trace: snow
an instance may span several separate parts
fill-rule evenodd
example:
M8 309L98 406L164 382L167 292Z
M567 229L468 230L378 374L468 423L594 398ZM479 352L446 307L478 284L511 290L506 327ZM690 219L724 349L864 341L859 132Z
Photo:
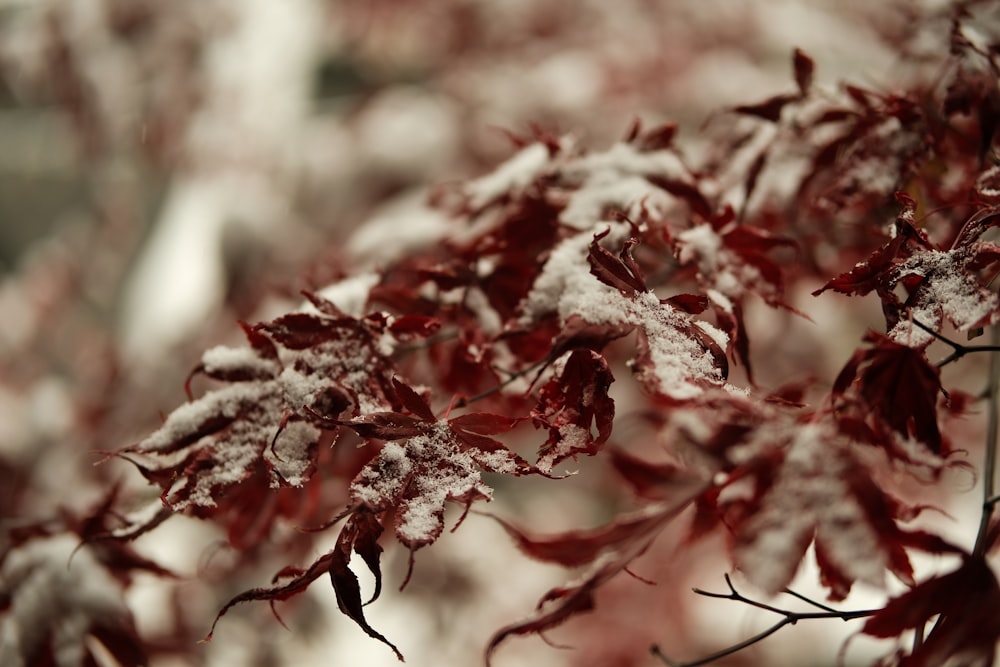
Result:
M235 348L221 345L206 350L202 356L202 364L206 373L210 374L224 373L239 370L249 370L257 377L272 377L279 371L279 366L274 360L262 358L250 347Z
M261 455L261 447L256 438L257 432L256 425L237 421L233 425L224 442L217 442L211 451L213 465L210 473L203 471L196 475L189 475L179 478L165 495L166 502L176 511L181 511L190 506L211 507L217 506L216 496L221 489L242 481L250 475Z
M443 238L454 229L453 221L441 211L427 205L427 190L416 189L393 199L377 208L365 222L353 232L346 245L346 252L363 267L388 263L416 249L430 245Z
M346 314L359 318L365 314L365 307L367 303L370 290L379 282L380 278L378 274L373 272L364 272L326 286L317 292L319 296L331 302ZM302 311L317 314L320 312L308 301L303 306Z
M274 444L273 457L269 457L269 461L284 481L289 485L299 487L307 481L312 462L309 450L318 442L320 435L319 429L305 421L290 421L278 435ZM279 486L277 480L273 479L271 484L273 488Z
M562 223L579 230L591 229L596 222L603 219L605 211L611 209L624 211L630 218L639 219L642 206L647 206L655 217L664 216L674 200L670 194L652 184L647 177L657 177L693 185L691 176L678 157L670 151L641 152L629 144L617 143L604 152L588 154L566 162L560 169L562 176L570 182L579 183L579 187L569 195L569 200L559 219Z
M721 372L715 366L712 356L702 348L698 341L683 330L690 325L698 326L725 350L728 342L727 334L706 322L695 322L687 315L661 303L653 293L636 294L634 298L625 297L616 289L600 281L591 273L587 257L594 233L587 231L568 238L555 247L529 294L523 308L525 322L551 312L557 312L564 326L573 316L593 325L626 325L639 328L644 332L652 365L652 376L643 368L636 369L644 378L665 394L679 400L691 398L703 391L694 380L699 379L722 385ZM612 245L623 242L630 230L626 223L611 223L605 242Z
M124 604L122 587L97 560L89 547L77 549L80 539L73 535L62 535L34 540L8 553L0 570L0 581L4 581L4 591L10 595L9 606L0 621L0 663L6 667L27 667L23 656L33 654L43 642L51 642L55 664L64 667L83 664L86 638L96 625L121 628L130 622L130 614Z
M534 283L526 301L523 305L524 324L547 313L556 311L564 323L572 314L578 314L589 322L597 324L621 321L623 317L623 305L616 300L617 290L599 281L591 274L587 257L590 244L593 240L593 231L586 231L563 240L552 251L541 273ZM630 230L625 223L607 223L608 234L604 243L617 244L624 242Z
M1000 297L979 285L973 276L964 271L963 253L968 249L958 248L947 252L937 251L924 251L912 256L897 269L897 275L901 278L911 274L928 278L920 285L921 294L909 313L911 318L932 329L939 328L943 316L960 331L966 332L986 321L991 321L1000 308ZM894 325L888 336L894 341L908 346L919 347L927 345L935 339L931 334L917 327L907 318Z
M592 228L595 222L606 219L605 212L609 210L622 211L631 219L640 219L643 205L647 207L654 216L661 216L666 212L673 201L672 196L640 176L623 176L611 179L606 182L600 180L592 181L570 195L568 203L560 215L560 222L575 229L584 230Z
M210 392L198 400L182 404L172 411L160 428L140 443L141 451L154 452L167 449L196 431L213 417L220 416L234 420L244 406L256 404L264 399L272 385L271 381L266 383L237 383Z
M854 474L852 461L844 443L839 440L828 423L799 426L791 442L777 480L764 497L760 511L752 517L743 531L746 541L737 547L735 555L738 565L757 586L770 593L777 593L790 582L805 550L814 536L830 563L850 579L862 581L877 587L883 585L888 559L876 530L847 480Z
M606 151L587 154L569 163L563 171L568 178L584 179L594 183L608 183L629 176L653 176L691 184L692 180L689 172L677 155L671 151L665 150L643 152L630 144L620 142L613 145Z
M590 444L592 437L589 431L574 423L561 424L558 430L559 438L556 444L545 452L538 460L536 464L543 473L551 473L554 461L569 452L582 450Z
M549 164L549 149L542 143L533 143L523 148L512 157L488 174L471 182L465 186L465 191L469 198L469 204L475 209L481 208L505 195L513 194L526 188L544 173Z
M374 462L365 467L350 487L352 498L381 511L399 503L401 507L400 518L396 524L396 535L407 545L421 545L433 541L442 530L445 505L449 499L476 497L490 499L493 490L482 482L480 469L511 474L516 468L513 457L504 451L485 452L472 447L464 452L456 443L454 434L445 422L439 422L424 433L404 440L387 442Z
M694 262L707 266L710 270L704 271L710 275L716 271L712 270L717 264L717 257L723 246L721 237L717 234L712 225L706 223L692 227L677 234L677 240L679 248L678 260L683 264Z
M478 209L506 195L511 195L523 190L544 173L550 162L548 147L540 143L534 143L525 147L489 174L471 182L465 186L465 191L469 198L469 203L474 209Z
M746 293L748 286L759 285L762 279L760 272L756 267L741 260L735 254L724 247L722 236L709 224L705 223L677 233L678 261L682 264L694 263L698 266L699 276L708 286L708 295L714 301L722 305L733 299L738 299Z

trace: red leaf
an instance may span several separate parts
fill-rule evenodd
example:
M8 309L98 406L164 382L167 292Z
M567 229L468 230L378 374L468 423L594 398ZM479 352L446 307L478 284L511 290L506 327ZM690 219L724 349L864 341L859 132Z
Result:
M485 413L468 413L451 419L447 422L453 429L461 431L484 435L494 435L507 432L516 426L522 420L504 415Z
M604 527L590 531L575 531L547 538L529 535L495 517L526 553L542 560L566 564L581 564L593 561L600 554L606 554L607 558L600 558L577 582L549 590L539 602L535 613L525 620L509 625L495 633L486 649L486 661L489 666L493 654L500 644L511 636L540 633L560 625L573 616L593 609L594 592L626 568L636 558L644 553L661 528L680 513L695 498L696 494L684 496L671 502L653 505L642 511L623 517Z
M606 525L595 529L569 531L549 536L533 535L496 516L487 514L499 523L513 539L521 551L539 561L555 563L567 567L575 567L594 562L602 552L639 540L646 540L651 532L660 528L666 518L658 511L645 510L621 517Z
M542 447L538 465L541 470L548 472L558 463L577 454L595 454L610 435L615 413L615 404L607 393L614 378L603 356L590 350L578 349L570 353L560 374L547 382L539 392L539 401L531 414L536 426L548 428L550 433L548 440ZM596 429L596 436L592 432L592 427Z
M610 229L595 235L590 247L588 258L592 273L603 282L617 289L625 296L631 296L646 291L645 281L637 264L631 255L631 247L636 244L637 240L633 238L624 244L619 257L615 257L611 252L599 245L598 241L609 234Z
M643 133L638 139L638 146L641 151L645 152L649 152L668 149L670 148L676 135L678 128L677 124L672 122L668 122L650 129Z
M785 94L774 96L756 104L748 105L741 105L733 108L732 111L742 114L758 117L771 122L776 122L780 120L781 113L786 105L799 100L799 96Z
M708 297L704 295L688 294L679 294L663 300L661 303L667 304L684 312L693 315L699 314L705 311L709 305L709 301Z
M441 322L438 318L421 315L410 314L392 319L389 328L393 335L402 340L414 338L426 338L438 332L441 327Z
M834 395L844 395L854 379L856 383L852 395L861 402L860 411L878 432L888 427L904 440L912 438L924 443L933 454L942 454L942 438L938 427L936 407L941 388L939 370L929 362L922 351L896 343L871 331L865 338L873 347L857 351L838 376L834 386Z
M814 541L822 582L830 588L831 598L842 599L858 579L879 587L887 571L908 583L912 580L912 570L905 546L935 551L940 547L897 526L905 516L905 508L879 485L856 453L829 422L802 423L771 418L761 433L749 434L747 448L757 442L762 452L732 473L726 484L754 481L751 499L725 500L725 492L718 498L734 536L734 561L753 583L769 593L777 593L789 584L799 567L808 546Z
M1000 225L1000 206L991 206L980 210L966 221L953 243L951 249L968 247L984 233L987 229Z
M330 553L329 571L340 611L353 620L371 637L380 641L392 649L399 661L403 661L403 656L395 645L369 625L364 615L358 579L349 566L352 551L360 556L375 579L375 588L371 601L377 599L381 590L380 556L382 549L377 540L382 532L382 525L373 513L366 511L357 511L350 516L340 533L334 551Z
M276 579L284 573L295 572L294 577L287 583L264 588L256 588L245 591L230 599L218 612L209 632L202 641L211 641L215 628L222 617L233 607L240 603L254 601L265 601L273 602L286 600L305 591L311 583L329 571L334 552L330 552L319 558L307 570L302 570L285 568L275 577Z
M396 440L413 437L425 433L428 429L427 421L421 417L397 412L387 411L367 414L352 420L339 423L353 430L363 437L368 438L386 440Z
M801 95L806 96L809 92L812 84L814 72L814 61L804 52L800 48L795 48L793 56L793 66L794 76Z
M1000 605L1000 587L991 569L982 557L969 557L957 570L925 580L910 590L890 600L884 608L868 619L862 629L865 634L880 638L896 637L909 630L923 629L930 620L936 616L940 619L926 638L913 652L897 664L907 667L935 667L961 656L962 664L975 665L993 665L996 644L1000 638L1000 618L995 611Z
M411 387L394 376L392 380L396 395L403 407L415 416L422 420L432 422L436 419L428 401L425 397L419 394Z
M613 447L608 450L612 465L618 474L622 476L640 497L655 500L662 500L677 493L678 489L686 489L700 482L700 478L676 464L667 462L655 464L635 457L618 447Z

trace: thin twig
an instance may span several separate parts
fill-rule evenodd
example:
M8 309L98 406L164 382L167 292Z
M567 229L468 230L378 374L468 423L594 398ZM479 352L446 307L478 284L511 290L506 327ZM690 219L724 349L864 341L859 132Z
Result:
M790 589L786 588L783 592L813 606L828 612L835 613L840 613L831 607L822 604Z
M988 530L996 501L995 484L995 472L998 438L998 423L1000 419L998 412L998 387L1000 387L1000 355L992 354L990 360L988 395L989 404L987 429L983 468L983 509L973 554L980 557L986 553ZM1000 349L1000 327L994 326L991 330L991 342Z
M794 625L801 620L828 619L838 618L845 621L853 620L870 616L882 610L877 609L848 611L839 611L825 606L802 595L786 589L785 592L806 603L824 610L819 612L795 612L782 609L745 597L736 590L728 574L724 578L731 592L727 593L714 593L695 588L694 593L707 597L732 600L783 616L783 618L764 630L748 638L705 657L689 662L676 662L665 655L658 645L651 646L651 653L669 667L700 667L734 654L768 637L787 625Z
M942 360L935 364L940 368L960 359L968 354L980 352L995 352L1000 351L1000 347L995 336L991 345L968 346L956 342L944 336L932 328L925 325L915 318L911 318L912 323L941 342L952 348L953 352Z
M458 399L451 408L458 408L465 407L472 403L476 402L498 393L517 380L527 375L533 371L548 364L552 361L550 357L546 357L516 372L510 373L508 378L493 387L471 397Z

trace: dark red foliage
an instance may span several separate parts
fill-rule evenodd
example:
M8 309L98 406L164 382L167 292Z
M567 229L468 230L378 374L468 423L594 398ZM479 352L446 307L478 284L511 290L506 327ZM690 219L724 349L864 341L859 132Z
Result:
M967 557L959 568L949 573L929 578L910 590L890 600L886 606L866 621L861 632L876 637L887 638L896 637L909 630L922 629L933 617L939 617L933 629L920 645L895 663L901 667L931 667L957 660L969 665L989 665L993 663L997 643L1000 639L1000 621L995 612L1000 600L1000 587L991 568L982 557Z
M907 455L896 443L901 440L916 440L936 455L947 454L938 425L936 408L939 394L942 390L938 369L930 364L921 351L894 342L874 332L869 332L865 339L872 347L859 349L841 371L833 385L834 396L845 400L850 409L847 413L870 425L871 444L880 445L896 455L906 459ZM849 434L858 436L856 430Z
M966 555L918 523L925 503L911 503L915 483L934 484L959 450L977 450L962 440L975 428L947 430L948 421L986 411L971 391L952 390L939 367L996 349L953 341L953 329L972 337L1000 320L995 283L1000 247L988 238L1000 224L1000 175L987 159L1000 120L995 43L986 47L963 29L973 3L959 3L951 16L950 53L940 55L932 77L888 92L848 85L820 91L813 59L800 48L792 52L790 88L715 117L700 151L681 151L677 124L630 125L624 141L598 152L541 129L514 140L519 152L489 174L436 192L442 236L397 257L358 267L368 282L341 303L335 295L345 282L313 294L294 311L244 328L246 347L208 349L188 380L188 399L150 436L120 452L159 492L163 508L144 520L109 525L111 500L95 521L74 526L92 555L125 586L132 570L166 573L110 537L135 538L180 511L219 524L241 558L267 548L312 564L281 568L269 586L250 588L221 607L216 622L239 602L288 600L328 573L341 612L402 660L402 650L369 624L363 609L383 592L382 553L401 545L413 571L415 552L440 540L449 504L462 510L456 529L474 504L530 474L556 484L555 466L580 456L595 457L597 474L613 471L612 484L598 484L603 525L548 535L493 515L526 557L579 570L577 579L545 592L532 614L497 631L486 649L487 662L511 636L543 633L595 607L596 592L627 569L689 507L682 545L721 535L729 564L763 593L779 594L792 582L810 549L829 598L842 601L857 583L879 588L890 574L910 588L868 618L863 633L892 639L939 619L922 644L893 664L930 667L956 655L969 664L988 664L999 636L1000 587L985 557ZM780 315L809 313L808 290L847 312L851 299L871 295L880 302L886 325L845 348L826 330L791 340ZM921 579L911 552L962 555L964 563L952 573ZM97 629L123 663L141 657L128 624ZM328 528L342 522L332 547L313 532L285 536L288 524ZM372 599L363 601L352 555L376 580ZM943 345L953 353L938 363L927 354ZM30 531L12 542L18 548L39 536ZM195 380L211 386L199 396L191 388Z

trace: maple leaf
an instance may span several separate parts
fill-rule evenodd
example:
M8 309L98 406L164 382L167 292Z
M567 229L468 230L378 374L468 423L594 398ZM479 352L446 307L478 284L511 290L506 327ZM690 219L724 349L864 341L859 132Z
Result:
M189 510L199 516L226 517L233 545L253 544L255 535L244 531L250 526L267 526L269 522L251 521L246 512L268 509L281 513L295 504L264 502L276 491L304 486L315 472L317 451L321 442L331 444L336 434L314 415L337 416L392 407L390 379L393 365L388 355L397 338L427 334L433 327L417 326L411 317L392 320L378 313L359 319L347 315L317 295L308 295L317 312L294 312L254 327L243 325L250 348L217 347L207 351L195 372L229 384L175 409L155 433L118 453L136 464L145 477L163 489L162 502L173 511Z
M933 629L913 651L895 663L902 667L933 667L946 664L978 665L984 667L993 664L997 643L1000 638L1000 617L995 613L1000 603L1000 586L990 567L981 556L965 557L960 568L945 574L932 577L890 600L884 607L868 619L862 629L865 634L881 638L897 637L909 630L922 630L933 617L939 618Z
M792 309L783 302L784 282L778 263L768 254L779 248L798 248L794 241L754 227L738 224L729 210L727 215L680 232L673 240L674 253L681 264L697 267L697 278L716 314L719 326L727 333L730 353L746 368L751 384L753 380L748 338L741 303L748 294L755 293L763 297L770 305Z
M124 599L136 571L172 579L173 573L138 553L127 542L112 538L111 525L119 522L112 509L120 490L116 485L97 507L80 517L65 509L60 520L24 524L4 534L5 548L0 554L0 664L21 667L44 664L62 667L97 664L97 655L104 652L122 665L147 665L149 650L138 634L133 617Z
M508 431L518 424L519 419L486 413L471 413L440 420L435 417L427 400L398 379L393 378L396 392L408 412L379 412L340 422L366 439L386 441L376 458L363 469L350 486L351 505L378 513L396 510L395 534L402 544L413 550L434 542L442 531L446 501L459 501L469 504L478 499L490 499L492 491L481 479L480 471L517 475L529 474L538 470L491 436Z
M914 455L903 447L907 441L921 442L932 455L948 454L937 422L937 399L942 390L939 369L928 362L923 352L870 331L864 339L871 346L857 350L838 375L833 387L833 396L843 399L852 409L849 415L858 415L854 419L867 423L872 428L870 442L882 446L895 458L906 461L914 461ZM847 414L842 414L842 423L847 431L855 435L859 432ZM924 456L922 463L932 461Z
M7 554L0 569L3 585L0 595L6 602L0 627L0 663L12 667L48 664L57 667L74 667L85 664L97 664L93 641L103 647L121 665L142 665L148 662L145 648L137 633L132 616L125 603L123 588L87 547L77 549L80 541L70 534L34 540Z
M900 321L888 334L895 340L916 346L929 344L934 338L928 332L915 326L911 320L916 320L926 327L939 331L944 321L948 321L960 331L967 332L996 322L1000 317L1000 300L995 292L981 283L978 272L990 269L1000 262L1000 247L993 243L976 240L988 228L1000 223L1000 208L991 207L980 211L967 221L948 251L932 250L918 251L897 267L891 279L891 285L902 284L908 288L909 294L903 306L909 311L909 319Z
M608 395L608 390L614 379L604 358L591 350L577 349L570 353L558 375L554 375L539 391L539 402L531 414L536 426L548 428L550 436L542 446L537 466L544 472L551 472L553 466L570 457L582 453L595 455L610 435L614 418L614 401ZM591 431L596 428L596 435Z
M785 444L776 450L772 444L727 480L729 486L748 476L755 481L750 501L726 500L725 490L718 499L722 507L731 502L744 507L742 512L730 515L734 562L753 584L774 595L790 584L810 544L814 544L821 580L830 590L831 599L844 599L855 580L881 587L886 570L906 583L913 584L913 570L904 546L931 548L925 534L901 530L896 521L906 516L902 504L887 494L829 422L788 425L790 430L782 435L771 426L760 429L770 441L785 439Z
M525 327L554 313L559 315L562 332L553 348L560 353L575 346L602 347L610 341L633 331L638 331L637 354L632 366L635 375L650 391L670 400L686 400L699 394L704 387L722 385L729 370L724 351L727 342L725 334L710 324L693 318L681 305L676 306L668 300L662 301L646 288L640 269L630 255L632 226L619 223L598 234L583 233L567 238L554 249L526 301L521 322ZM622 243L622 250L617 256L603 247L601 243Z
M1000 247L977 239L1000 220L1000 209L993 207L982 209L967 220L948 250L936 249L923 234L912 225L915 202L901 192L898 197L905 208L897 220L895 236L873 252L870 257L815 291L814 296L830 289L846 294L866 294L875 290L883 302L883 309L886 313L888 335L892 340L916 347L926 347L934 340L933 335L914 324L913 320L930 329L939 330L946 320L961 331L970 331L994 322L1000 317L1000 298L980 282L978 274L1000 262ZM901 301L896 292L897 284L907 291L907 298ZM898 316L904 310L909 312L905 319Z
M370 636L388 645L401 661L400 650L370 625L364 615L359 583L349 567L351 553L358 553L375 578L376 586L371 602L378 598L381 588L380 546L378 542L385 516L391 511L395 513L395 533L398 540L411 550L410 569L403 584L404 588L412 572L414 551L435 541L443 530L445 505L449 501L463 502L468 507L474 500L491 498L492 490L481 480L481 471L520 475L538 471L491 436L511 430L520 420L487 413L470 413L447 419L436 419L427 399L395 376L392 380L396 399L406 412L382 411L339 422L370 441L385 441L377 457L365 466L352 483L348 507L326 525L348 517L337 539L336 548L305 569L279 572L294 576L288 583L247 591L230 600L219 613L215 622L235 604L255 600L281 601L303 591L324 572L329 572L340 609ZM316 416L326 423L330 419Z
M625 570L629 564L645 552L660 530L686 507L701 489L700 485L694 490L688 488L682 493L666 501L654 503L635 512L619 517L609 524L596 529L572 531L550 536L541 536L528 533L497 517L493 517L514 540L518 547L532 558L569 567L592 564L576 581L551 589L540 599L535 612L527 618L500 629L493 635L486 649L486 661L489 666L493 654L502 642L512 636L541 633L562 624L575 615L594 609L594 595L597 589Z
M894 270L917 248L930 248L930 242L912 225L912 213L915 203L907 197L904 212L897 218L893 237L878 248L866 259L858 263L850 270L830 280L821 288L813 292L813 296L817 296L828 290L833 290L846 295L865 295L875 290L883 300L893 299L892 292L894 285Z

